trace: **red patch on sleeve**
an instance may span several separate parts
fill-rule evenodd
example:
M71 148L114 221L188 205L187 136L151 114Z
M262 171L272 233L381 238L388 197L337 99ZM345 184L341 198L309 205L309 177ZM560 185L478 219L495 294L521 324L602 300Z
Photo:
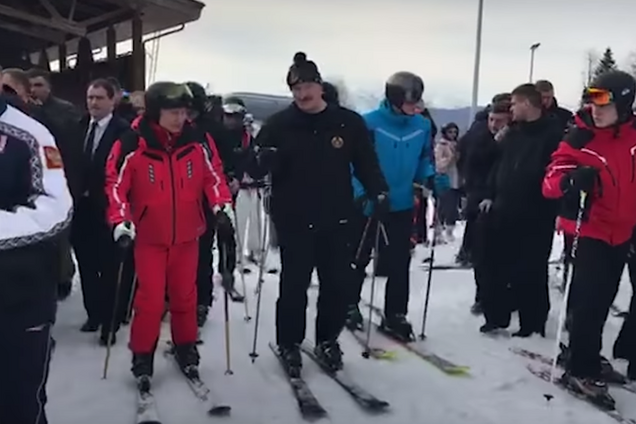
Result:
M63 164L62 157L60 151L56 147L50 146L44 146L44 150L46 162L46 167L49 169L63 169Z

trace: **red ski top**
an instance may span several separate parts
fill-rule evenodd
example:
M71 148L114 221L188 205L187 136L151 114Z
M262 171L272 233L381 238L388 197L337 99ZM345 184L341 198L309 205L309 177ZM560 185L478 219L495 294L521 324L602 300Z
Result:
M197 239L206 229L203 205L204 195L211 207L224 205L231 202L231 195L222 171L223 167L214 142L210 135L186 124L180 134L172 134L157 125L142 118L132 123L136 133L121 139L114 144L106 165L106 193L109 199L108 220L113 226L125 221L132 221L136 227L138 243L169 246Z
M561 182L565 175L580 166L590 166L599 170L599 179L592 193L588 193L590 207L581 226L581 236L602 240L612 245L619 245L628 241L636 224L636 127L634 119L617 127L599 129L592 126L590 116L583 111L575 117L575 123L578 128L588 132L585 142L581 144L580 140L575 142L566 138L552 155L552 161L543 182L542 192L546 198L559 199L565 197L561 187ZM559 220L559 226L567 234L575 234L576 221L562 217Z

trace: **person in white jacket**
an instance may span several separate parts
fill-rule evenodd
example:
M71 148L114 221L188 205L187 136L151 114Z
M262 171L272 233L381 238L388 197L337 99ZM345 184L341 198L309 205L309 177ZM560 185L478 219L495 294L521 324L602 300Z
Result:
M448 180L450 188L441 193L438 200L438 208L439 226L436 227L436 236L439 241L443 241L441 236L442 228L445 232L446 242L452 242L455 240L454 231L456 223L459 218L460 184L460 179L457 164L459 159L458 154L457 144L459 129L456 124L451 122L445 125L441 130L441 139L436 142L434 150L435 154L436 173L445 176Z

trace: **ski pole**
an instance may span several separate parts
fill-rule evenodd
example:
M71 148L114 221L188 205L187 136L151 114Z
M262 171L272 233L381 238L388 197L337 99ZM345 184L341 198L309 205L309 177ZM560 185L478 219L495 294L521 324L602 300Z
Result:
M228 287L222 283L224 291L224 330L225 342L226 364L226 368L225 375L232 375L233 373L231 366L230 338L229 307L229 294ZM227 246L224 242L220 242L218 247L219 251L219 258L222 263L226 264L227 256Z
M268 240L269 218L263 207L259 207L258 219L257 220L257 233L260 238L260 244L259 248L260 254L259 273L257 286L255 290L255 294L258 294L264 282L264 272L260 273L262 268L263 272L267 260L269 249L267 244ZM259 192L259 206L262 204L262 198Z
M113 337L114 333L114 329L117 317L117 313L119 306L119 298L121 287L125 259L123 257L119 266L115 290L115 295L113 304L113 308L109 331L107 335L106 352L106 356L104 361L103 374L102 379L107 379ZM121 239L118 244L118 248L125 251L130 247L132 240L128 237Z
M234 218L234 222L237 223L237 227L235 230L235 237L239 254L239 259L238 263L242 287L242 289L244 296L244 321L249 322L252 318L249 314L249 310L247 294L246 288L245 273L244 254L243 245L241 237L240 230L238 227L238 219L236 209L236 207L232 208ZM246 226L246 234L249 224L249 218L248 220L248 226Z
M579 206L575 226L575 231L570 252L570 256L573 269L569 276L566 283L558 322L557 333L551 367L550 374L550 382L554 384L554 376L556 372L558 355L560 350L560 345L563 333L564 322L566 318L569 295L574 274L574 270L577 251L581 232L581 228L587 199L587 192L581 190L579 197ZM553 397L550 395L545 395L546 399L549 400Z
M132 309L136 292L137 285L138 283L137 278L137 274L135 273L132 284L130 294L126 311L125 320L129 323L132 316Z
M369 359L371 355L371 349L370 345L372 316L374 308L376 278L379 254L379 245L381 234L384 238L384 242L388 245L388 239L383 224L378 219L377 223L372 260L373 261L372 270L371 289L369 304L368 319L368 323L365 336L364 349L362 355L365 359ZM369 218L365 231L367 230L372 218ZM361 239L364 243L365 238Z
M434 232L432 241L430 246L430 260L428 272L427 277L427 283L425 295L425 300L422 320L421 331L419 337L422 341L426 338L425 331L427 319L430 298L430 294L432 282L433 271L435 259L436 242L437 238L435 232L437 230L436 226L440 224L439 223L438 214L436 204L434 204L433 221Z
M255 316L255 323L253 339L252 350L249 354L253 364L259 355L257 352L257 347L260 318L262 295L262 287L264 280L265 257L267 249L266 245L267 241L267 236L266 225L261 225L261 221L260 218L257 222L259 226L259 234L261 234L261 260L259 264L257 290L257 302ZM268 215L265 214L262 224L267 224Z

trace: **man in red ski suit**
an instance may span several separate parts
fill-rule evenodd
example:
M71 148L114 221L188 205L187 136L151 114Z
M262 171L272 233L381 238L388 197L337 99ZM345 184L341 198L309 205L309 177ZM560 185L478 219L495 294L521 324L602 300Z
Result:
M196 348L197 332L196 309L197 296L196 283L198 255L198 240L206 227L203 206L204 196L216 215L218 231L233 231L228 213L231 209L231 196L222 171L222 164L211 136L187 123L187 110L193 97L185 85L165 82L153 84L146 92L146 112L133 125L136 133L115 143L108 160L106 192L109 198L108 220L113 226L115 240L127 235L135 240L134 251L138 287L135 299L130 345L133 355L132 371L141 386L148 387L153 371L153 358L159 336L166 289L170 304L172 338L175 349L175 357L183 372L190 377L198 377L199 356Z

